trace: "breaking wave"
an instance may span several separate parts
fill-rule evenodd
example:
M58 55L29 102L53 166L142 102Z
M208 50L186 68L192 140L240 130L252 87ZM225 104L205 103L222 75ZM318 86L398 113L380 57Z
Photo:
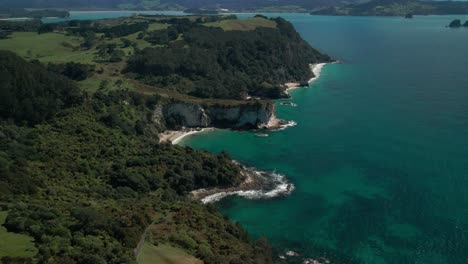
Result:
M248 172L255 174L256 181L261 181L261 187L257 189L251 190L244 190L221 192L210 195L201 199L201 202L206 204L216 202L228 196L237 195L249 199L266 199L289 195L294 189L294 185L287 180L286 176L278 173L273 172L269 172L256 170L252 168L247 168Z
M287 121L287 123L283 124L281 124L279 128L275 129L272 130L274 131L279 131L287 129L289 127L293 127L297 125L297 122L293 121Z

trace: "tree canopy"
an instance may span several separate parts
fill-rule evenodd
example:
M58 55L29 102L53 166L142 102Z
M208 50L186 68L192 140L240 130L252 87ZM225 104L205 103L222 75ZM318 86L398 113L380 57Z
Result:
M149 84L163 87L203 98L226 98L241 99L248 94L265 97L276 98L281 97L281 85L289 81L301 81L308 80L312 75L308 64L326 61L330 61L330 58L314 49L301 38L290 23L281 18L273 19L278 28L271 28L259 27L254 30L246 31L225 31L218 27L208 27L194 23L186 22L173 25L166 29L151 32L148 37L148 41L165 47L146 48L139 51L128 60L127 71L138 74L138 79Z
M34 124L45 120L51 117L60 110L77 104L81 102L83 98L81 93L75 84L64 77L48 71L44 66L37 62L28 62L11 52L5 51L0 51L0 83L0 117L7 119L11 119L17 122L26 122L30 124Z
M158 142L158 133L164 129L153 121L153 115L161 100L158 96L126 91L100 92L90 95L83 96L73 81L50 71L38 62L28 62L9 52L0 52L1 63L0 67L2 111L0 118L0 211L8 213L4 226L11 232L25 234L33 238L39 253L32 258L16 257L3 257L1 263L61 263L79 264L102 263L136 263L133 250L146 235L145 230L154 225L163 224L171 229L153 236L154 243L171 243L198 257L207 263L228 263L235 259L241 259L243 263L272 263L268 244L253 242L241 227L226 219L213 208L188 200L186 194L195 189L239 184L242 180L239 166L224 152L216 155L203 151Z

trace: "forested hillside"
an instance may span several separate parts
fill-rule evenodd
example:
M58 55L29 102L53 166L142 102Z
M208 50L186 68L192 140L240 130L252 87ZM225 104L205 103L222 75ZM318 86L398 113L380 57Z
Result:
M1 51L0 56L1 65L0 92L9 96L5 103L15 102L7 109L3 107L0 122L0 214L7 215L3 222L9 234L24 234L34 241L34 247L12 235L3 237L5 246L0 253L2 263L136 263L133 250L142 239L157 246L161 244L179 247L207 263L271 263L271 252L268 245L263 240L255 244L239 226L225 219L213 209L187 200L186 193L194 189L215 186L229 186L241 182L239 168L226 153L215 155L202 151L165 144L159 144L157 133L162 129L152 122L152 113L162 99L158 96L126 91L97 92L91 95L79 90L73 82L50 71L39 62L28 62L11 53ZM19 114L14 110L30 108L41 112L39 119ZM170 229L152 236L150 232L144 232L162 224L171 225Z
M151 85L164 87L194 96L205 98L224 98L241 99L249 95L271 98L280 98L284 89L281 84L292 81L307 81L312 75L308 64L330 61L330 58L314 49L301 38L290 23L281 18L271 19L270 27L258 27L251 30L235 30L209 26L186 19L179 19L166 29L151 32L145 39L153 44L162 46L147 48L138 51L129 59L126 71L137 74L137 78L143 82ZM257 20L268 21L265 17L257 16Z
M47 10L49 9L41 10L28 10L21 8L5 8L6 5L0 7L0 18L21 17L19 18L25 17L34 18L55 17L59 17L64 18L69 16L69 12L68 11L58 10Z
M111 86L100 83L104 80L111 82L116 82L121 86L136 86L147 85L176 93L200 98L243 99L249 96L268 98L280 98L285 96L283 84L289 82L307 82L313 75L308 64L331 61L329 57L313 48L303 40L290 23L281 18L268 18L258 15L253 18L239 21L235 16L199 16L177 17L145 16L109 20L87 21L71 21L54 24L42 24L38 21L18 22L0 22L0 28L6 31L5 41L0 40L0 48L10 49L27 58L34 58L44 62L61 63L72 61L95 66L89 68L95 70L97 74L86 75L80 80L87 89L97 90ZM27 45L34 42L38 45ZM137 82L128 82L132 79Z
M7 8L63 8L92 7L114 7L126 1L122 0L65 0L67 1L61 0L18 0L14 1L8 0L0 0L0 6Z
M274 98L282 96L283 82L305 80L312 76L308 63L330 61L329 57L310 47L286 20L260 16L240 21L234 16L189 16L185 17L135 16L134 17L91 21L69 21L53 24L44 24L39 20L19 22L0 21L0 151L0 233L2 237L0 257L3 263L134 263L153 254L179 254L206 263L272 263L272 250L265 238L254 242L241 227L225 218L213 208L188 199L187 194L194 189L237 185L244 180L241 167L233 162L227 153L211 154L206 152L159 142L159 135L177 115L166 120L162 109L169 104L216 105L218 111L251 103L253 109L263 109L265 102L260 100L245 100L247 95ZM265 116L275 114L269 107Z
M77 104L82 101L82 96L79 91L77 85L64 77L49 72L39 62L31 63L27 62L10 52L0 51L0 82L2 87L0 91L0 116L3 118L8 118L20 123L25 122L29 124L34 124L48 119L60 110Z

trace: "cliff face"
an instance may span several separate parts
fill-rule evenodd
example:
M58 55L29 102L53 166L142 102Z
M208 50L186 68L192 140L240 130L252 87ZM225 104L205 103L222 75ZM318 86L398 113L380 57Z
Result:
M255 102L247 102L234 105L219 105L221 104L205 105L196 103L180 102L167 104L162 109L162 115L158 115L165 120L164 122L168 128L175 129L182 127L210 127L227 128L240 129L263 128L271 127L272 121L276 119L275 112L275 106L274 102L263 102L257 101Z

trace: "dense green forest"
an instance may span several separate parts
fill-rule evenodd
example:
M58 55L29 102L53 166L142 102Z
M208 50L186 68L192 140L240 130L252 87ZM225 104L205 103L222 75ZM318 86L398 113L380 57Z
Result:
M0 51L0 58L2 63L0 65L0 81L2 88L0 91L0 116L3 118L11 119L19 123L25 122L29 124L35 124L44 121L60 110L80 103L82 98L76 85L64 77L49 72L39 62L31 63L27 62L10 52Z
M187 200L186 195L189 191L200 188L238 184L241 180L239 168L226 153L215 154L158 142L158 132L164 129L153 122L152 115L156 106L164 100L159 95L146 95L136 92L121 90L89 94L78 88L74 82L57 73L68 67L65 65L44 65L37 61L29 62L10 52L2 51L0 55L0 90L2 102L0 125L0 212L7 214L4 225L8 232L28 235L34 240L33 257L25 254L0 255L2 263L135 263L133 250L142 238L156 245L166 243L180 247L207 263L271 263L271 249L264 239L254 242L242 228L223 217L215 209ZM27 115L19 110L32 108L32 113ZM168 229L164 232L155 232L161 225ZM67 65L72 68L82 68L82 65ZM4 241L13 245L17 241Z
M169 126L156 116L163 106L172 102L192 102L222 105L228 107L246 103L246 94L269 98L279 98L285 88L280 85L288 81L300 81L311 77L309 63L329 61L329 57L310 47L286 20L260 16L240 21L234 16L188 16L184 17L134 16L135 17L90 21L69 21L47 25L38 20L18 22L0 21L0 28L0 70L0 235L6 239L1 242L0 260L5 263L134 263L145 247L156 251L178 249L205 263L272 263L271 247L263 237L254 242L241 227L222 216L215 208L190 200L187 194L194 189L237 185L243 180L240 166L235 164L227 153L215 154L159 142L159 134Z
M129 59L126 70L130 73L136 73L138 79L145 83L156 86L161 86L194 96L205 98L224 98L241 99L249 95L271 98L278 98L282 96L283 84L290 81L307 81L312 75L308 65L312 63L330 61L329 57L320 53L303 40L290 23L281 18L276 18L271 20L276 24L276 28L259 27L249 31L230 30L226 31L218 27L208 27L186 19L180 19L166 29L151 32L145 40L159 47L149 47L138 51Z
M112 76L124 76L129 79L134 79L141 83L181 94L202 98L243 99L248 96L267 98L280 98L286 96L283 84L287 82L307 82L313 75L308 64L331 61L330 57L316 50L303 40L290 23L281 18L268 18L258 15L248 20L239 20L234 16L206 16L166 17L145 15L132 18L91 21L70 21L52 24L43 24L39 21L13 22L0 22L0 29L7 33L2 38L9 39L12 44L7 47L15 50L15 37L8 37L14 32L35 32L63 40L54 43L61 50L65 49L64 56L87 53L76 58L79 62L87 64L102 64L95 67L96 70L110 68L109 63L121 63L112 69ZM32 51L37 47L32 47L25 52L27 57L35 56ZM38 40L39 45L45 44L50 38ZM29 36L33 42L38 35ZM72 44L78 38L80 43ZM44 55L38 54L39 59ZM81 80L85 79L82 73Z
M312 14L317 15L332 15L355 16L396 16L419 15L438 15L461 14L468 14L468 2L458 1L431 1L409 0L373 0L364 3L345 5L347 6L341 6L329 7L313 11Z

